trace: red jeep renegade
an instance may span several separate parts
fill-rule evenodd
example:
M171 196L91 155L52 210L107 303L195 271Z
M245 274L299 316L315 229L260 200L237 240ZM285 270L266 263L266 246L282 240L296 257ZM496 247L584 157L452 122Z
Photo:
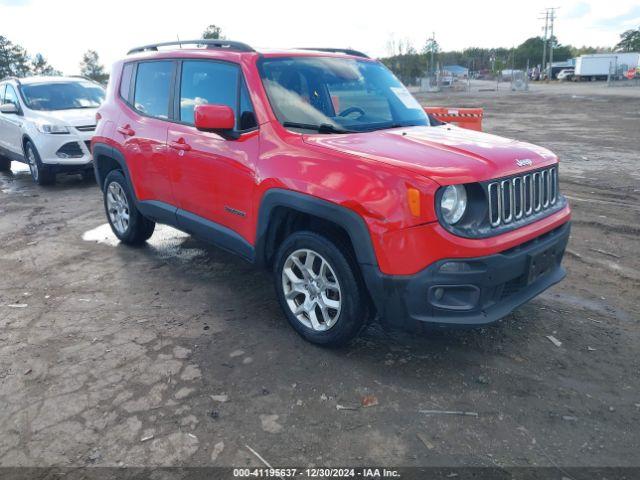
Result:
M278 300L291 326L307 340L322 345L342 344L355 336L373 315L392 326L437 325L478 325L496 321L565 277L561 262L570 232L570 208L558 188L558 158L547 149L441 123L430 116L385 66L354 50L323 49L257 52L242 42L198 40L145 46L131 50L127 58L115 64L92 144L97 180L103 191L106 213L114 233L125 244L140 244L151 236L156 222L174 226L273 271Z

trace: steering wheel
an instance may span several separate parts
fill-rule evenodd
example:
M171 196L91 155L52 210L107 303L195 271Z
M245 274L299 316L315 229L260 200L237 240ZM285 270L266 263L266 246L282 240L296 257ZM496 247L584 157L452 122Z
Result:
M355 106L353 106L346 109L338 114L341 117L346 117L351 114L353 113L357 113L359 114L358 118L360 118L366 114L366 113L362 108Z

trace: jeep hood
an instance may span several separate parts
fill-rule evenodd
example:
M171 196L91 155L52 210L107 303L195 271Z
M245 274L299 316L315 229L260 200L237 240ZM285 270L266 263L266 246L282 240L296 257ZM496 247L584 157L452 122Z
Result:
M304 135L304 141L308 144L398 166L428 177L441 184L469 183L507 176L538 168L555 163L558 158L547 149L530 144L485 133L464 129L451 125L433 126L423 126L409 127L350 134L320 135Z

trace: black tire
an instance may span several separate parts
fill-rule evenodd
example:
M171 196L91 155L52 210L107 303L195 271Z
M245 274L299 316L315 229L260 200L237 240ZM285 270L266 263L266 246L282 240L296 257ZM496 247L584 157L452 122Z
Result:
M31 141L27 141L25 145L25 156L29 165L32 178L34 182L41 186L51 185L55 184L56 180L55 172L42 163L39 153Z
M284 241L276 255L274 263L274 278L277 296L281 307L287 319L296 332L309 342L322 346L335 347L344 345L354 338L366 324L369 318L368 305L365 288L362 284L357 269L356 263L349 254L347 248L320 235L309 231L300 231L292 234ZM297 318L285 297L285 288L283 280L283 270L290 255L301 250L310 250L318 254L327 262L334 273L340 288L340 310L334 322L327 330L319 331L305 324ZM308 297L308 291L292 301L297 302ZM308 315L303 314L305 319L309 319Z
M1 157L0 158L0 171L5 172L6 172L10 171L11 167L11 160L7 158Z
M118 170L112 170L107 176L104 183L104 190L103 199L107 218L113 232L120 241L129 245L141 245L152 236L155 228L155 223L142 215L137 209L135 205L134 197L122 172ZM110 195L112 184L114 189L121 189L126 198L127 204L126 209L128 212L129 218L128 223L125 228L119 228L115 225L109 210L109 205L108 195Z

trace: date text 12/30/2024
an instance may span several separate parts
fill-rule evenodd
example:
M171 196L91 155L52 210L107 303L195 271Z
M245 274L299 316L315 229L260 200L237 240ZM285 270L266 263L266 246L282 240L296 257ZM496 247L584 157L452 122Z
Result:
M293 478L297 477L308 478L370 478L374 479L379 478L400 478L400 474L397 470L384 468L238 468L233 470L233 477L238 478Z

